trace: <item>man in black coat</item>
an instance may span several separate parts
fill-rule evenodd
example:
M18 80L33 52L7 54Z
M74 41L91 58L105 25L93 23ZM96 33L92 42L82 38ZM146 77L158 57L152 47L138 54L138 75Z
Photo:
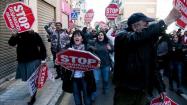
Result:
M150 86L155 85L162 97L163 95L165 91L165 90L163 82L160 75L158 71L154 70L155 62L155 56L156 52L155 51L154 46L159 36L164 34L165 31L168 25L169 25L173 22L180 17L180 13L175 9L172 9L172 10L165 20L161 20L156 22L151 22L151 21L155 20L146 16L142 13L135 13L130 16L127 23L129 28L125 31L118 34L115 40L115 59L114 70L113 81L115 86L114 105L145 105L149 103L149 101L147 98L147 94L150 87Z

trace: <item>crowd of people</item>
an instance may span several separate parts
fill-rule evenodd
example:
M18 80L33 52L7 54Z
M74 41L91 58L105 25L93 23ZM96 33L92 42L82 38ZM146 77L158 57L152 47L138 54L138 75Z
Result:
M169 90L175 90L173 80L176 80L177 88L177 93L183 93L181 86L182 84L182 77L184 73L184 60L187 60L187 56L185 59L187 40L187 31L185 31L183 35L180 30L179 30L167 35L165 31L170 24L180 17L180 13L176 10L174 8L164 20L157 21L148 17L142 13L135 13L130 16L127 21L128 29L118 30L114 27L109 29L104 29L100 28L99 30L92 28L84 27L82 30L76 29L74 31L70 32L62 28L62 23L58 22L51 22L44 26L47 33L48 40L51 44L51 52L53 56L54 65L57 75L55 79L61 78L63 82L62 89L66 92L72 93L74 97L75 105L91 105L95 102L98 92L100 80L102 80L102 94L108 94L110 85L110 75L113 75L113 83L115 87L114 100L114 105L146 105L151 101L147 99L147 94L152 95L153 88L156 88L161 97L164 98L166 94L166 88L162 78L167 75L169 79ZM46 49L41 39L38 34L32 31L28 31L19 34L14 32L8 43L12 46L17 45L18 65L16 78L21 78L24 82L30 77L33 72L34 67L39 65L40 61L44 61L46 58ZM72 49L88 51L100 58L101 62L98 68L85 72L77 70L68 70L61 66L55 64L56 54L61 51L64 51L69 48L73 48ZM31 99L29 105L33 105L36 93ZM27 73L22 74L23 72ZM28 35L21 35L26 34Z

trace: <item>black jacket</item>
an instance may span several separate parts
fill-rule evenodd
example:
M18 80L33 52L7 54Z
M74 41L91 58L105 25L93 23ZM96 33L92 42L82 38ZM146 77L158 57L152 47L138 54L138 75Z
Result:
M20 33L19 33L15 36L11 36L8 42L10 46L16 46L17 44L17 61L20 62L27 62L38 59L43 60L47 59L46 58L46 49L44 44L41 38L38 33L32 32L32 33L27 31L26 32Z
M160 92L164 91L164 87L163 83L159 74L155 69L155 56L156 58L155 44L160 34L161 36L167 27L163 21L159 21L159 22L153 24L139 33L133 32L128 32L126 31L119 33L115 39L115 44L114 49L115 53L114 57L115 61L114 68L113 83L114 83L116 87L122 87L131 89L136 90L141 90L149 88L150 84L153 83L156 85Z
M62 78L63 82L62 89L66 92L72 93L73 91L73 85L72 87L73 79L74 79L73 76L74 72L66 69L62 67ZM86 76L83 77L85 80L87 84L87 93L90 95L94 92L96 91L96 86L94 77L93 72L94 71L86 71L88 72L84 72L84 75Z

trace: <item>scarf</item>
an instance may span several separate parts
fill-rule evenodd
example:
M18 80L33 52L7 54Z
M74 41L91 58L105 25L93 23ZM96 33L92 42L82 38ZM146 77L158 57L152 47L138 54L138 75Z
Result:
M76 45L75 44L71 47L74 49L79 50L85 50L85 45L84 44Z

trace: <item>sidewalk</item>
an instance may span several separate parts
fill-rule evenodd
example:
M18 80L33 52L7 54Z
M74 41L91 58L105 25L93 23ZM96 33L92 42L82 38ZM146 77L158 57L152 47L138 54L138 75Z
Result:
M27 87L27 83L20 80L10 80L12 81L5 89L5 90L0 91L0 105L27 105L27 103L30 99L30 94ZM59 79L54 81L48 80L47 81L42 89L43 90L39 90L36 97L36 101L34 105L55 105L63 91L62 90L62 81ZM53 74L55 74L55 70L54 70L52 61L51 59L48 63L49 69ZM1 86L0 88L1 90Z

